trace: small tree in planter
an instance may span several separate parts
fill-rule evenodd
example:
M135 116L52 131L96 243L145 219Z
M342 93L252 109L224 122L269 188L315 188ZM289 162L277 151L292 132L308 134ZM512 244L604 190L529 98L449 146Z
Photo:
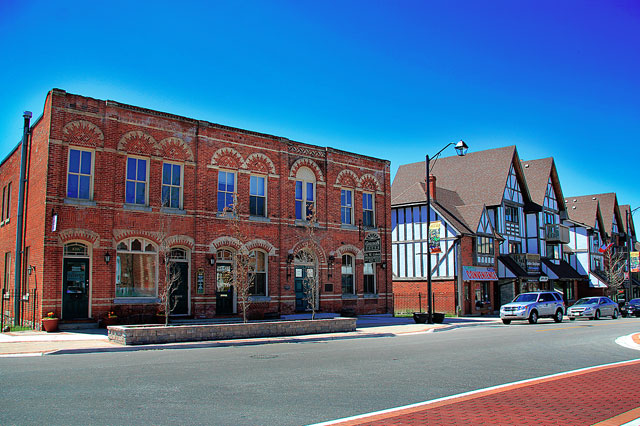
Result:
M177 305L178 301L176 294L179 285L180 275L178 270L175 264L172 260L172 248L170 247L169 232L164 232L168 227L164 222L160 234L159 257L163 267L164 277L162 286L159 290L160 305L157 313L164 318L164 325L168 327L169 317Z
M306 273L303 282L303 291L312 314L312 320L314 320L316 312L319 306L320 288L320 283L319 270L317 260L310 247L306 247L300 251L297 255L300 260L305 263L313 263L315 272L311 277ZM316 230L318 222L317 213L315 207L311 207L309 211L305 225L305 234L303 238L312 246L319 246L321 238L317 235Z
M618 293L619 288L621 287L625 280L625 271L627 263L625 254L622 252L614 252L613 246L606 248L604 255L604 274L608 285L607 294L610 298L614 298Z
M235 254L235 271L228 272L225 277L228 282L233 282L236 292L237 299L241 307L244 323L248 323L248 317L249 309L252 303L251 296L255 281L256 258L248 250L246 246L248 238L242 229L240 216L241 206L237 199L237 195L234 194L234 203L229 207L225 207L224 212L225 216L230 218L229 228L231 236L241 244Z

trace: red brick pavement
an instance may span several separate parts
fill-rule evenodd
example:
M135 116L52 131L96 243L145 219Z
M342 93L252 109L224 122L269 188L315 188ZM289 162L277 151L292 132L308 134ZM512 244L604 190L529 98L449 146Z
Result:
M364 416L330 423L343 426L362 425L516 425L564 425L571 426L599 424L605 426L620 425L640 417L640 360L619 364L603 366L489 389L399 409L395 411Z

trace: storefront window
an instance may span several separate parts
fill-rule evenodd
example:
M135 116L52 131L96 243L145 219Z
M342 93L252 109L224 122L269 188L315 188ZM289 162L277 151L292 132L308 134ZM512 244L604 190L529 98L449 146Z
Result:
M157 297L157 251L154 244L143 239L133 238L122 242L117 246L116 269L116 297Z

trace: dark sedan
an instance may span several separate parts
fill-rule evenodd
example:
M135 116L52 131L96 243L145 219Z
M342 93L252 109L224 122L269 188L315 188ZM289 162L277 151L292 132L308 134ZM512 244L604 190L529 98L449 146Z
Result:
M640 298L635 298L637 299L632 299L628 302L623 305L620 310L623 317L633 316L640 317Z

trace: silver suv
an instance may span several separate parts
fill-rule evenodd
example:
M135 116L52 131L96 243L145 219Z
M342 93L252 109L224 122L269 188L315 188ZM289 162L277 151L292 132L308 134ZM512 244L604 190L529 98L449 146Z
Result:
M545 291L541 292L535 292L523 293L519 295L510 303L501 306L500 311L500 316L504 324L510 324L512 320L523 320L527 319L531 324L536 324L539 317L548 317L553 318L555 322L562 322L564 309L564 303L561 293L553 291Z

